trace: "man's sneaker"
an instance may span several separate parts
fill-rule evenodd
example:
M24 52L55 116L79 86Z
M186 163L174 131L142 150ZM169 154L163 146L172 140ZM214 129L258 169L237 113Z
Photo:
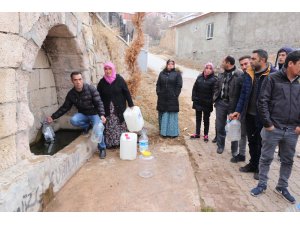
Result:
M250 172L256 172L256 169L249 163L243 167L240 167L239 170L241 172L249 173Z
M208 136L209 135L204 135L204 142L208 142L209 141Z
M251 193L251 195L256 197L260 195L265 192L266 188L266 186L262 185L258 185L258 186L252 189L250 193Z
M99 155L100 159L105 159L106 155L106 149L99 149Z
M275 190L276 193L280 195L284 199L290 203L294 204L296 202L295 198L291 195L287 189L288 188L282 187L276 187Z
M239 154L231 158L230 162L234 163L241 162L245 161L245 156Z
M190 135L190 137L191 139L200 138L200 135L198 134L194 134Z
M280 147L276 146L275 151L275 153L278 153L279 152L279 148Z
M212 141L212 143L216 143L217 141L217 137L215 137Z
M224 148L222 148L218 147L217 149L217 153L220 154L222 154L224 150Z

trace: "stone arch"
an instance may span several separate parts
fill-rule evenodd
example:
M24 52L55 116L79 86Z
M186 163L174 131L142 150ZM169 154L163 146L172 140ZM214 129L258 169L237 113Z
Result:
M88 56L85 49L85 43L82 37L81 30L81 22L71 13L50 13L41 16L28 33L23 35L28 39L23 54L23 60L20 67L17 72L17 88L18 92L17 115L17 121L18 131L16 135L16 153L17 161L31 156L28 142L32 141L32 136L36 135L38 126L43 113L41 113L41 107L46 115L51 115L64 101L67 92L71 87L69 74L74 70L82 72L88 82L89 78L88 68L89 70ZM38 103L34 109L30 101L37 101ZM35 90L37 93L33 94L31 90Z

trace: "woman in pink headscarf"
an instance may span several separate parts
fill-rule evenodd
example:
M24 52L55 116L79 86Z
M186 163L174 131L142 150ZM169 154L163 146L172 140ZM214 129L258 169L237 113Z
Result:
M194 84L192 92L193 109L195 109L196 113L196 133L190 136L192 138L200 138L200 132L202 117L203 113L204 127L204 142L208 142L209 123L210 115L213 110L213 100L214 86L217 80L214 74L214 67L212 63L205 64L203 72L197 78Z
M114 64L110 62L104 63L104 76L99 82L97 88L99 92L104 105L106 119L107 119L105 130L105 141L107 148L111 148L120 145L120 137L123 132L126 132L127 128L123 117L123 113L126 109L127 105L126 106L126 101L129 107L134 106L127 84L121 75L117 74Z

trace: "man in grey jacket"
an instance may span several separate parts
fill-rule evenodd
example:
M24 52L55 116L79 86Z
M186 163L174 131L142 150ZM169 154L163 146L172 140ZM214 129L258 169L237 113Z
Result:
M216 83L215 84L215 88L214 95L213 99L215 103L216 113L217 140L217 153L222 154L224 150L225 146L225 140L226 136L225 127L228 115L234 112L240 93L242 86L243 80L242 76L243 72L235 66L235 59L231 56L227 56L222 60L222 65L224 72L219 75ZM231 148L232 158L238 154L238 141L232 141L231 144Z
M273 159L276 146L279 144L281 151L281 163L278 182L275 191L277 193L289 202L293 204L296 202L294 197L288 192L288 180L291 174L297 141L300 133L300 100L299 96L300 90L300 80L299 76L300 72L300 51L295 51L288 54L283 68L269 76L263 83L261 96L258 102L258 110L264 127L261 132L262 142L261 156L259 163L259 182L257 186L251 190L251 195L256 196L260 195L266 190L270 165Z

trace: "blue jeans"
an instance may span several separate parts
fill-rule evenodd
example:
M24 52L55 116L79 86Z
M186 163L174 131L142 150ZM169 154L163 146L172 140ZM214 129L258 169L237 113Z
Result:
M279 179L277 185L279 187L288 187L288 180L291 174L293 163L293 159L295 154L295 150L298 138L298 135L295 133L294 128L285 130L283 130L276 128L272 131L268 131L263 128L261 132L262 142L261 156L259 163L259 184L266 186L268 179L268 174L272 160L273 160L275 149L278 144L281 150L281 157L280 155L281 162L279 174Z
M99 116L97 115L85 115L81 113L76 113L71 117L70 121L73 126L79 127L85 130L87 130L91 124L93 127L95 124L102 123L102 122ZM104 139L104 134L102 140L99 144L98 142L98 148L99 150L106 149L106 145Z

